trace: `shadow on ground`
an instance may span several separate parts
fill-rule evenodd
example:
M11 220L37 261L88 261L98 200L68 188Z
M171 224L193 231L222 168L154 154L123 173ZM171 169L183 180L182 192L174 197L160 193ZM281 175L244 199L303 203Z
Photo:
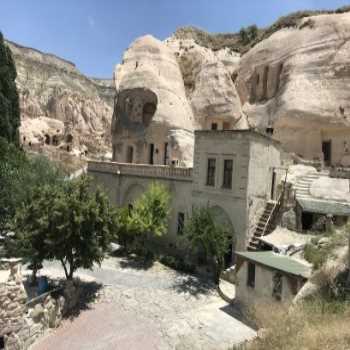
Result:
M231 303L233 304L229 304L219 309L234 318L238 320L247 326L255 330L257 330L258 329L257 325L254 321L255 318L252 310L248 310L248 309L241 307L243 306L236 302Z
M214 292L215 290L215 284L205 279L193 276L186 276L176 281L172 288L177 292L180 293L188 293L193 296L204 295L206 295Z
M72 309L65 313L64 318L72 319L80 315L82 311L88 310L93 308L92 303L96 300L98 296L98 292L102 289L103 285L99 283L93 282L88 282L79 280L75 280L74 284L78 291L77 295L78 303Z
M150 269L153 265L155 260L151 259L145 259L135 256L126 256L120 262L120 267L123 268L129 268L139 270L146 270Z
M127 268L139 270L146 270L150 269L153 265L155 261L156 260L152 258L142 257L132 253L127 252L123 247L119 247L121 248L114 250L111 254L111 256L121 258L119 265L122 268Z

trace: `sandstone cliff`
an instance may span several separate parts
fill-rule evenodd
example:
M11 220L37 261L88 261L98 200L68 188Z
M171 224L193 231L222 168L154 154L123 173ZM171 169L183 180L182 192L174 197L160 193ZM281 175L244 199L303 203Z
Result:
M302 19L297 27L281 29L259 43L242 57L238 73L237 87L245 113L251 126L265 131L267 127L274 129L274 137L281 141L289 151L295 152L306 158L313 159L322 159L322 142L326 140L332 142L331 156L333 164L348 165L347 144L350 133L350 93L348 89L350 82L350 13L321 15Z
M57 155L64 153L68 156L77 157L103 154L110 151L111 144L110 135L110 128L115 91L111 80L90 79L79 72L74 64L53 55L43 53L34 49L24 47L8 41L9 46L15 60L18 75L16 81L20 97L21 117L21 126L20 130L21 142L26 149L47 153L55 158L61 159Z
M119 65L115 73L116 87L121 97L129 96L131 88L135 92L137 88L148 89L154 93L158 103L154 116L157 125L165 124L189 130L214 128L223 129L243 129L251 127L270 134L282 143L287 150L307 159L324 162L334 165L350 165L350 93L348 89L350 85L350 18L349 7L334 11L297 13L282 18L270 27L257 32L257 37L250 42L242 43L238 34L221 34L211 35L195 28L180 29L172 36L162 43L150 36L137 39L125 53L123 64ZM119 119L119 130L127 134L130 126ZM164 68L169 71L161 73ZM154 73L150 79L150 71ZM157 42L156 48L152 43Z

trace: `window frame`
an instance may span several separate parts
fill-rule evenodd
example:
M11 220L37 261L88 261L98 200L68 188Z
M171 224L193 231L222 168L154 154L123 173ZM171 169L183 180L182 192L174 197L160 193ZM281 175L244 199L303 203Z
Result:
M223 164L222 183L222 188L225 189L232 189L233 185L233 176L234 164L234 160L231 158L224 158L223 160ZM227 162L231 162L231 169L227 169L230 170L230 176L226 176L227 170L226 166ZM226 183L226 180L229 179L229 183Z
M184 232L185 222L185 213L183 212L178 212L177 215L177 235L182 236Z
M214 157L208 157L207 160L206 180L206 186L215 187L216 177L216 167L217 159ZM214 162L214 167L210 166L210 162Z
M253 289L255 289L256 279L256 264L252 262L248 261L247 270L247 286Z

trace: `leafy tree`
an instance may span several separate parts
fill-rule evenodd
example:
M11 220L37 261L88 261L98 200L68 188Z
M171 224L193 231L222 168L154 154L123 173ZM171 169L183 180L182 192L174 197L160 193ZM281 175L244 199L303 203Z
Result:
M33 257L36 263L40 262L45 259L60 261L62 265L67 279L72 279L75 271L79 268L92 268L94 263L101 263L111 240L116 236L117 226L115 209L111 207L107 198L99 189L91 191L89 179L85 176L78 179L65 182L63 186L47 185L41 188L36 188L31 201L21 208L16 217L16 231L18 245L24 256Z
M224 257L229 247L229 234L228 229L216 223L208 207L201 207L199 208L193 208L192 215L185 225L184 232L192 247L195 251L204 253L208 257L212 258L214 260L215 268L215 282L218 283L220 275L224 267Z
M133 244L138 233L137 228L132 222L131 216L131 212L129 208L122 208L117 211L119 227L118 225L118 240L119 242L125 249L128 252Z
M12 143L18 144L19 141L18 136L18 128L20 124L20 116L19 99L15 81L17 74L15 66L10 49L4 42L3 34L0 31L0 136Z
M145 254L146 243L150 237L159 237L166 233L168 228L168 220L170 209L169 205L170 199L170 194L167 188L163 185L156 183L152 183L147 190L139 199L136 200L132 209L127 213L126 211L122 212L124 232L121 234L127 239L132 240L133 235L134 236L138 245L138 250Z
M56 184L63 183L64 175L55 165L46 158L42 156L35 156L29 157L24 152L17 148L12 144L7 142L5 139L0 137L0 227L0 233L9 230L9 223L13 218L17 208L31 200L32 193L37 186L42 186L46 184Z

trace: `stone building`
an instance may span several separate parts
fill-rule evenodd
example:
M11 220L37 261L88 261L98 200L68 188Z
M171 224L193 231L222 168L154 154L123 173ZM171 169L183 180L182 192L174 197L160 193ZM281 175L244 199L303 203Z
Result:
M311 266L289 256L276 253L271 251L259 252L237 252L236 275L236 301L247 306L263 300L271 303L271 300L288 303L292 301L307 280L311 275L312 270Z
M88 174L95 178L96 182L104 187L112 202L120 206L126 207L132 205L133 201L143 193L151 183L156 181L166 185L172 194L170 222L168 234L164 237L163 247L178 247L178 240L183 222L190 214L193 206L208 206L217 220L230 228L232 236L228 264L233 261L233 251L245 249L253 227L268 201L274 198L279 179L277 174L282 162L279 144L266 136L251 130L203 130L195 132L195 139L193 168L179 167L168 165L130 164L114 162L88 162Z

